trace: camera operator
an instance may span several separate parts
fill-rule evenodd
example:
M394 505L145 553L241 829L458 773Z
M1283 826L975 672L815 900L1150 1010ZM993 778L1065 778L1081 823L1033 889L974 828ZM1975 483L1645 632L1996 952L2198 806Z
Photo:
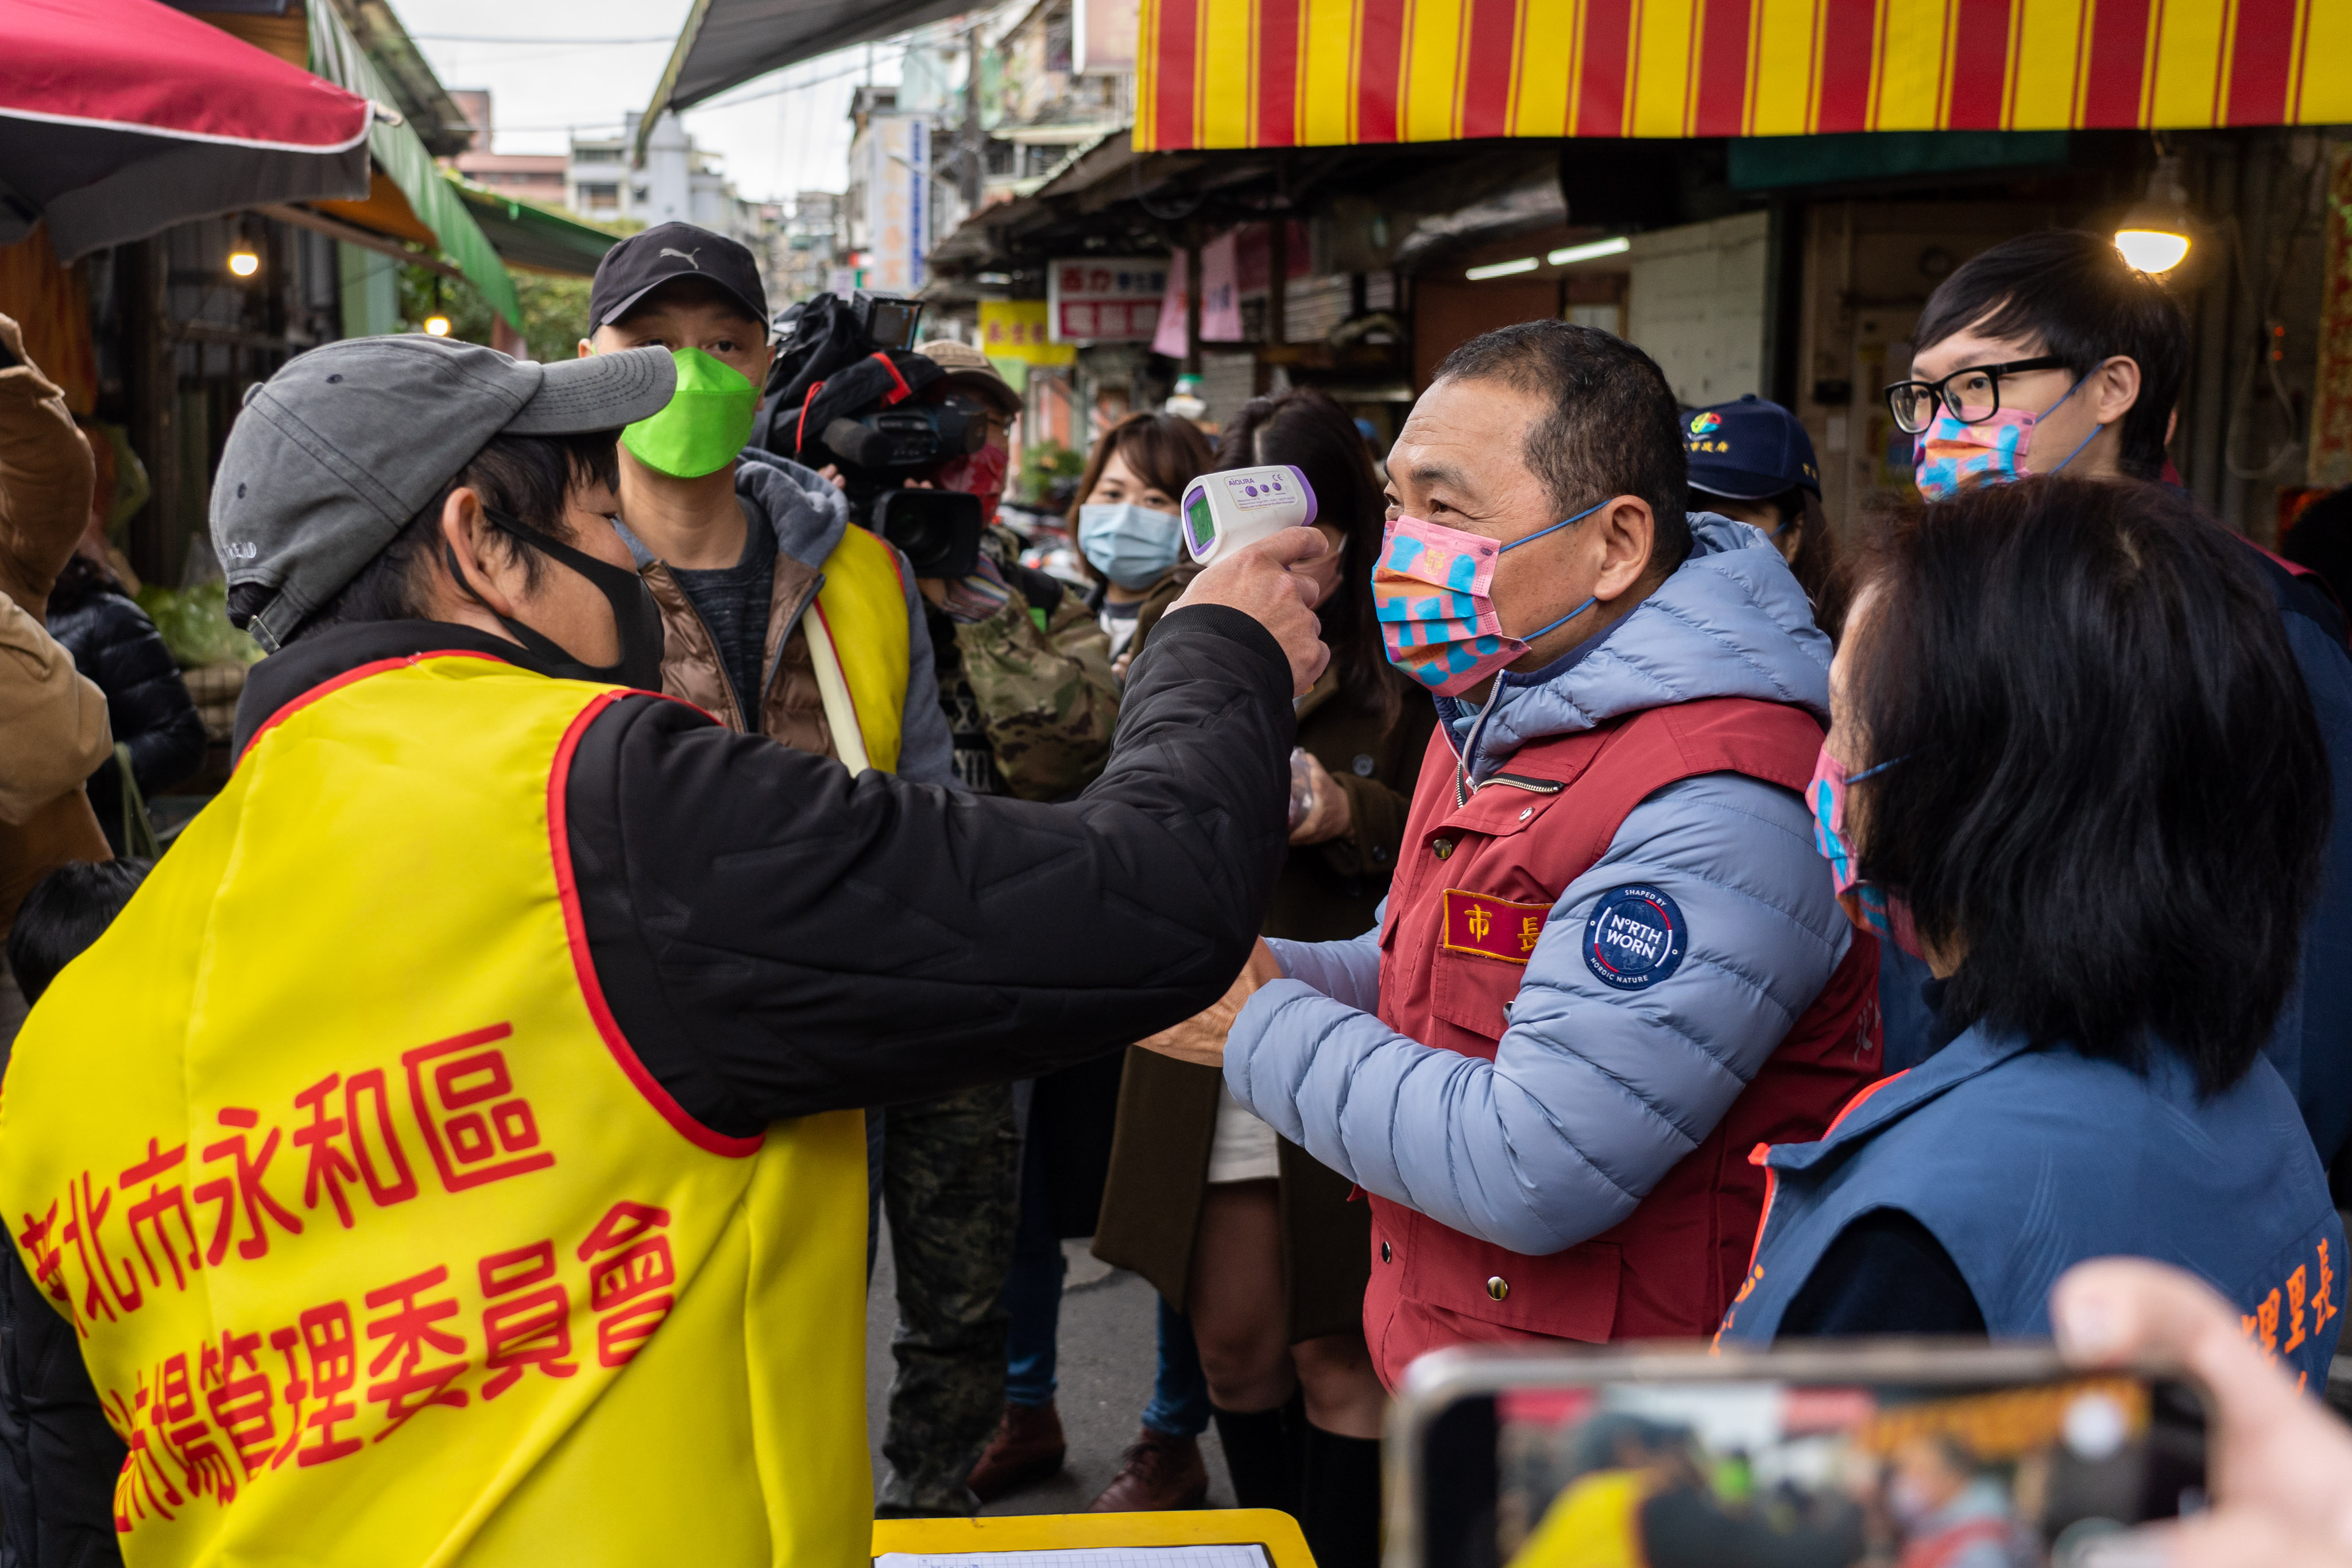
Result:
M670 350L678 366L677 394L657 415L627 427L621 441L619 497L624 534L660 608L665 639L662 689L706 709L732 728L770 737L795 748L929 783L950 779L949 730L937 699L927 622L903 562L882 538L850 525L849 507L832 476L746 444L771 364L765 296L751 252L736 242L691 225L671 222L627 237L606 253L593 282L584 355L653 345Z
M936 396L972 400L984 412L988 436L979 453L945 463L929 481L940 488L976 495L988 528L975 571L954 577L927 575L918 562L918 586L929 606L940 699L950 724L957 778L974 791L1043 801L1059 799L1090 783L1107 757L1118 715L1118 688L1110 672L1108 638L1080 598L1047 574L1018 565L1019 539L994 522L1006 470L1008 425L1020 410L1019 397L975 347L944 340L922 344L919 351L949 371Z
M883 1112L878 1197L887 1205L899 1316L884 1451L891 1465L877 1504L881 1514L972 1513L979 1503L966 1481L1004 1403L1006 1316L1002 1295L1017 1219L1020 1137L1011 1084L992 1082ZM969 531L942 529L908 539L908 557L927 606L940 698L952 738L955 778L974 793L1043 801L1064 798L1094 780L1107 759L1119 709L1107 638L1081 600L1045 574L1021 567L1004 529L989 529L968 561ZM977 348L940 340L917 350L949 372L918 396L924 404L952 405L984 425L978 447L939 465L914 484L979 497L978 519L992 523L1007 467L1007 435L1021 402Z

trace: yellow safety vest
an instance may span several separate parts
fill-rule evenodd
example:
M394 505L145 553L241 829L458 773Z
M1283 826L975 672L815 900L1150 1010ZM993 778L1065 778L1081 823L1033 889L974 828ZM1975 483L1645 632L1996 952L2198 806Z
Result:
M1651 1489L1641 1471L1618 1469L1597 1471L1580 1478L1555 1498L1534 1531L1512 1558L1509 1568L1648 1568L1638 1516Z
M851 526L825 562L820 592L803 621L837 757L854 773L869 767L894 773L898 760L911 658L908 602L898 554L887 542L860 527Z
M871 1498L863 1396L865 1149L859 1113L819 1114L733 1139L694 1124L642 1066L609 1013L589 958L562 820L572 749L613 690L541 677L480 655L431 654L355 670L292 706L248 747L226 789L186 831L105 936L56 980L17 1040L0 1101L0 1209L28 1270L79 1330L84 1361L129 1455L115 1489L116 1526L131 1565L189 1563L856 1564L868 1556Z

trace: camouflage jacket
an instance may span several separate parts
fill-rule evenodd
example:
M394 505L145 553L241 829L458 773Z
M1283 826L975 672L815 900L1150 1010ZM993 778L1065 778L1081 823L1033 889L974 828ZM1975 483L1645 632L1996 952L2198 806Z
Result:
M1042 574L1014 566L1003 572L1013 591L1004 608L979 622L956 625L934 612L933 631L940 702L950 719L957 779L974 791L1043 801L1059 799L1081 789L1098 775L1109 753L1119 706L1118 686L1110 671L1108 638L1079 596Z

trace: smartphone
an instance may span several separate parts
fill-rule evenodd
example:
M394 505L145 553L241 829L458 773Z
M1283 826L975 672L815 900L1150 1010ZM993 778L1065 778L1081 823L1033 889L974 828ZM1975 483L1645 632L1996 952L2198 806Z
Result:
M9 350L5 341L0 341L0 371L16 367L22 362Z
M1548 1356L1498 1349L1447 1350L1415 1362L1392 1408L1386 1452L1389 1517L1384 1568L1830 1568L1913 1563L2007 1568L2070 1568L2092 1539L2205 1506L2205 1405L2199 1386L2168 1367L2089 1374L2065 1368L2049 1348L1914 1340L1811 1342L1756 1354L1636 1346Z

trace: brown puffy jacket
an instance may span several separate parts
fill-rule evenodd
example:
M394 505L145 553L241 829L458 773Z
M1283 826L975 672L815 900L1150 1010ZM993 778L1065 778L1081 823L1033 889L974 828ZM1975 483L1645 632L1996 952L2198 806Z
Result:
M12 363L0 371L0 935L4 936L25 894L52 869L68 862L109 860L110 852L81 785L111 749L102 694L76 672L71 656L47 636L43 622L47 594L88 522L94 482L93 456L57 387L24 357L21 334L14 319L0 315L0 341Z

